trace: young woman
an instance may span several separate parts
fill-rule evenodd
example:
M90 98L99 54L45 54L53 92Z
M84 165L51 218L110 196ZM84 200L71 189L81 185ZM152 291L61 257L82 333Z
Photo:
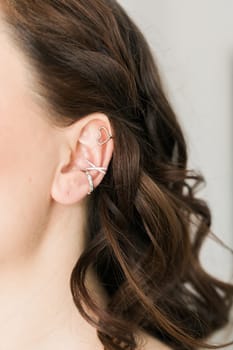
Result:
M119 4L113 0L1 0L0 5L0 160L1 164L0 187L1 198L0 245L0 348L6 350L63 350L178 349L217 348L207 339L211 334L228 323L233 293L233 286L218 280L208 274L200 264L199 253L203 240L211 231L211 213L205 201L195 196L198 185L204 181L203 175L187 168L186 142L177 118L166 97L155 61L143 35Z

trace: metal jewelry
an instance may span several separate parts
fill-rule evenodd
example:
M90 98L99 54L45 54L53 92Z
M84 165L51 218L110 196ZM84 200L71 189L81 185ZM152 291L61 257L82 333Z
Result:
M96 170L100 172L105 174L107 169L108 168L102 167L98 167L96 166L88 160L86 159L89 164L90 165L92 166L85 169L88 170Z
M94 188L93 180L91 174L90 175L89 170L96 170L100 172L105 174L107 169L108 168L103 167L99 167L94 165L93 163L86 159L86 160L89 164L90 166L91 164L91 167L85 168L85 171L89 182L90 190L88 193L88 194L92 194L90 193L93 192Z
M109 132L107 128L103 126L102 126L98 128L99 133L98 142L99 145L102 145L106 143L112 138L114 137L109 133ZM102 141L100 141L100 139L102 135L101 130L102 132L102 128L104 130L107 135L108 135L106 140Z
M104 174L106 173L107 169L108 168L104 167L97 166L91 162L87 159L86 160L90 166L90 167L85 168L85 170L84 170L87 176L89 184L90 189L88 193L88 194L92 194L90 193L93 192L94 188L93 180L89 170L96 170ZM99 134L99 136L97 140L98 144L98 145L102 145L108 142L113 137L109 132L106 127L102 126L98 128ZM101 132L102 130L103 129L107 135L107 139L103 140L105 141L100 141L102 134Z
M91 174L90 175L89 171L86 171L86 173L88 180L90 188L89 193L88 191L88 195L92 193L90 192L93 192L94 188L94 186Z

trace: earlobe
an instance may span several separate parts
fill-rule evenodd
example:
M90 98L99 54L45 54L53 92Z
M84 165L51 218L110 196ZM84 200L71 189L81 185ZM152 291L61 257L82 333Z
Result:
M65 167L65 171L63 168L58 171L54 179L51 190L51 197L58 203L66 205L70 205L80 201L81 199L85 197L86 193L86 177L85 173L77 169L77 167Z
M112 156L113 148L113 142L109 142L113 137L110 127L110 123L107 124L105 120L95 118L87 121L79 133L78 142L76 141L74 148L71 152L70 157L70 161L58 170L58 172L54 181L51 194L54 200L64 204L71 204L79 201L87 195L91 194L101 181L106 173L110 161ZM74 135L76 130L74 125ZM73 133L69 132L69 137Z

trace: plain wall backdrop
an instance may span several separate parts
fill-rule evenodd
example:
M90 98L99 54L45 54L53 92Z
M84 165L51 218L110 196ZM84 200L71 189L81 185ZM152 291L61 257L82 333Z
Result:
M233 119L232 106L233 86L232 82L233 74L233 0L225 0L119 0L119 2L133 18L147 38L152 49L166 87L167 94L182 126L188 143L189 167L200 170L206 179L206 186L198 192L198 196L206 199L212 211L212 231L229 246L233 249L233 159L232 155L233 145L232 139L233 133ZM233 271L233 261L232 254L212 240L208 238L203 247L201 254L201 258L206 269L211 273L225 280L232 279ZM227 335L221 333L215 339L227 340ZM233 331L228 329L228 335L233 339Z

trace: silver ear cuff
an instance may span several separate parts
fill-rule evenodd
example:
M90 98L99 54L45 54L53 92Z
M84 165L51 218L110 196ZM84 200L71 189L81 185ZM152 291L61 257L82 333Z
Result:
M98 142L99 145L102 145L106 143L112 138L114 137L109 133L108 129L104 126L102 126L98 128L99 133ZM101 130L104 130L107 135L107 137L104 141L100 141L102 135Z
M86 171L86 173L89 183L90 189L88 193L88 194L92 194L90 193L94 190L94 186L91 174L90 175L89 171Z
M90 170L96 170L104 174L106 173L107 169L107 168L99 166L97 166L91 162L87 159L86 160L90 166L90 167L85 168L85 170L82 170L86 173L89 184L89 190L88 195L92 193L94 189L94 186L92 177L89 171ZM99 132L98 143L98 145L102 145L108 142L113 137L109 132L106 127L102 126L98 128ZM104 141L100 141L102 135L101 131L102 129L106 131L107 137Z
M102 167L100 167L96 166L88 160L86 158L86 160L89 164L90 165L92 166L90 167L85 168L85 170L88 180L90 189L88 193L88 194L92 194L90 193L93 192L94 188L93 180L91 175L89 171L90 170L96 170L100 172L105 174L107 169L108 168Z
M88 160L86 161L92 166L84 169L89 170L96 170L100 172L105 174L107 169L108 168L102 167L98 167L96 166Z

